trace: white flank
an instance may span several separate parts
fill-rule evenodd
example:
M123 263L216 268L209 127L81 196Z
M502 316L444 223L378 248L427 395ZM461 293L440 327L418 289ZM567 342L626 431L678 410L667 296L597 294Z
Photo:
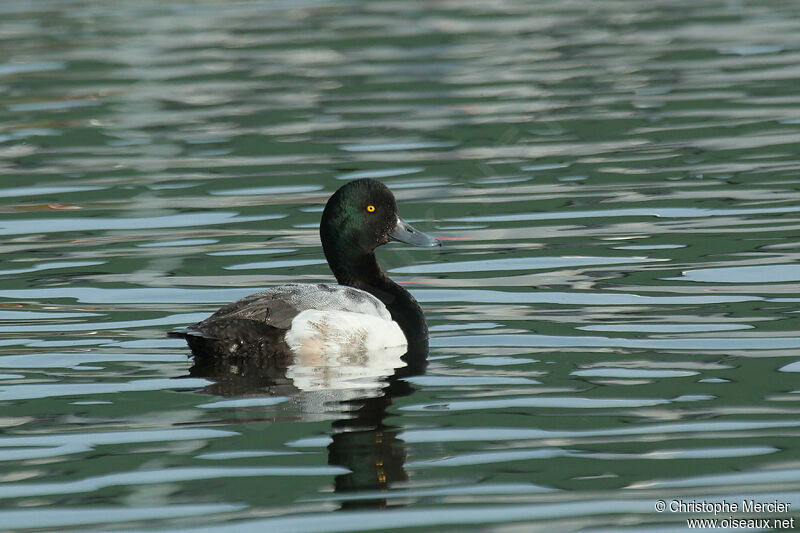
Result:
M296 356L294 362L287 370L287 375L298 389L306 391L371 388L377 385L381 378L391 375L395 369L406 365L401 358L406 352L407 341L398 323L377 316L351 312L307 310L299 314L293 319L291 329L286 333L285 340Z
M291 328L286 334L285 340L295 353L303 353L309 355L327 353L362 353L386 348L408 345L405 336L396 322L377 316L360 313L340 311L331 312L311 309L300 312L292 321Z

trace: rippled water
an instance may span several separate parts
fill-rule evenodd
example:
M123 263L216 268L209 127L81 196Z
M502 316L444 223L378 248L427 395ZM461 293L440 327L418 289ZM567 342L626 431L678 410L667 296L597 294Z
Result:
M405 528L500 531L685 531L685 514L654 511L659 499L780 500L800 510L800 336L798 332L800 225L800 3L783 1L629 2L606 0L551 2L159 2L7 0L0 4L0 399L0 525L11 530L357 531ZM330 280L315 230L324 201L345 180L377 176L395 191L405 218L446 241L441 251L386 247L378 253L386 269L413 292L425 308L432 335L428 369L380 395L281 394L258 387L231 389L216 380L190 376L187 347L164 332L203 318L221 304L280 282Z

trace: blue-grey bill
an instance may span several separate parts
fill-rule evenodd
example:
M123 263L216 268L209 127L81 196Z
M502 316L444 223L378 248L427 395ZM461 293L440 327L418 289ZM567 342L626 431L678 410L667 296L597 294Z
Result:
M431 236L424 233L414 228L402 219L398 217L395 227L389 232L389 236L392 240L417 246L426 247L441 246L441 242Z

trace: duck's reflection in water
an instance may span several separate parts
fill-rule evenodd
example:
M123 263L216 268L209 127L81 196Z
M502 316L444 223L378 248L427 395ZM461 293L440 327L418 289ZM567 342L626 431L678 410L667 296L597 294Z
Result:
M412 394L415 388L403 378L423 373L427 363L428 344L426 339L415 346L364 353L317 354L269 353L245 353L234 361L195 352L195 362L190 375L214 380L205 391L216 395L249 397L260 396L288 396L299 407L305 417L312 419L322 416L333 419L331 431L332 441L328 447L328 465L346 467L350 472L335 477L335 492L341 496L341 509L380 508L387 506L387 499L374 494L386 491L394 484L409 479L404 467L406 456L405 443L398 438L401 428L385 424L388 409L396 398Z

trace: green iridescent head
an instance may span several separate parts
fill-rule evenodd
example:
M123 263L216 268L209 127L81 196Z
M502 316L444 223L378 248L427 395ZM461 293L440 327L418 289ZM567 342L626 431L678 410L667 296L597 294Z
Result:
M335 265L347 267L346 263L360 256L372 255L375 248L392 240L419 246L439 246L439 241L413 228L399 217L395 198L387 186L377 180L367 178L353 181L342 186L329 199L323 212L320 228L320 235L326 257L336 273Z

